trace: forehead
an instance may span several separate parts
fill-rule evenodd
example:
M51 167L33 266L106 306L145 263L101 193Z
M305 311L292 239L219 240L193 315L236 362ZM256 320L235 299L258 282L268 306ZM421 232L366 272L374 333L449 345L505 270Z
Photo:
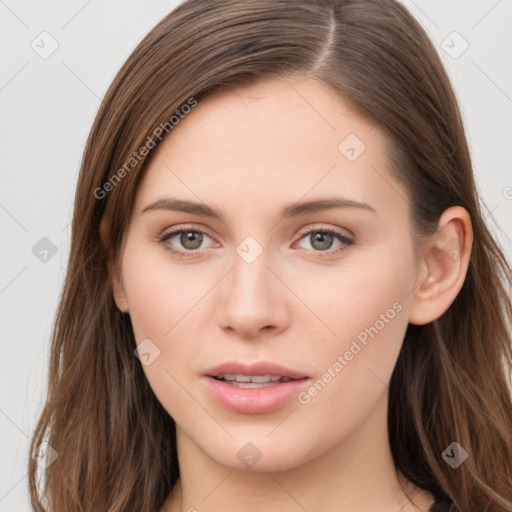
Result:
M351 130L363 140L372 128L372 124L356 114L349 104L331 87L320 81L308 78L300 79L280 79L264 80L252 85L237 88L231 87L206 98L175 127L165 146L171 150L178 146L184 146L198 149L213 146L219 150L242 156L241 150L257 152L262 148L266 150L260 158L270 151L283 147L293 150L293 154L299 154L301 149L323 151L338 150L338 142ZM293 144L307 142L306 148Z
M333 88L317 80L307 78L293 80L283 79L264 80L252 85L221 91L203 100L183 118L153 152L138 190L136 204L138 209L149 200L170 193L197 200L204 199L219 205L226 200L236 202L246 210L249 205L266 204L275 200L296 200L308 194L314 195L333 191L369 202L376 193L383 192L382 172L387 174L389 165L383 133L370 122L355 113L351 107Z

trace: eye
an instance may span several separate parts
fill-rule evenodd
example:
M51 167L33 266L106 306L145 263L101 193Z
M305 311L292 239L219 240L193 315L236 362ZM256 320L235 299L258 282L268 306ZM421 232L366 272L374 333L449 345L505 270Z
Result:
M179 258L184 258L197 257L197 252L204 248L203 244L206 238L213 239L204 231L197 228L189 228L180 226L171 231L166 232L159 237L158 241L164 244L165 248L175 256ZM332 228L319 228L303 232L299 242L309 239L313 252L318 253L320 257L327 257L335 255L345 250L347 246L351 245L355 242L342 233ZM336 241L338 245L336 249L330 249Z
M206 237L207 238L211 238L207 233L202 230L195 228L182 228L180 229L175 229L160 236L159 242L164 244L165 248L171 252L174 255L180 258L195 257L197 251L203 248L202 245ZM172 247L178 245L178 250ZM174 238L176 241L172 242ZM180 244L182 248L179 248Z
M309 244L315 252L326 253L326 256L332 256L346 250L347 246L352 245L354 241L335 229L329 228L321 228L319 229L310 230L302 234L304 235L300 238L299 242L303 240L309 240ZM334 243L338 242L337 248L331 249ZM320 257L324 257L323 253Z

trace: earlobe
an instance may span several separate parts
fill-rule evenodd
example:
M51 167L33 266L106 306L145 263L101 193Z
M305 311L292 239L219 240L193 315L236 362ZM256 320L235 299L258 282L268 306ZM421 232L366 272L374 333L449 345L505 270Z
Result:
M102 242L109 275L112 281L112 289L114 300L119 310L124 313L128 313L128 304L122 280L122 275L121 270L117 264L112 246L109 242L110 240L110 219L105 215L101 220L99 229Z
M116 268L112 276L113 290L114 299L117 306L120 311L124 313L128 313L128 305L122 281L122 276L120 271Z
M468 269L473 238L471 220L468 212L463 208L458 206L447 209L440 217L437 231L424 248L423 257L418 284L413 293L409 321L414 324L421 325L431 322L440 317L452 304L463 285Z

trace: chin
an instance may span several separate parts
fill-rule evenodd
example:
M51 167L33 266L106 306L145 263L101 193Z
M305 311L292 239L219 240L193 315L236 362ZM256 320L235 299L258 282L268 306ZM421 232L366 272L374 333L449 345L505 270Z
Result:
M203 449L204 453L215 462L232 470L256 472L282 471L299 466L317 455L312 447L308 454L303 442L290 439L288 443L284 443L277 439L273 440L265 439L266 433L259 438L248 436L231 438L229 443L218 443L212 451L213 440ZM297 446L301 446L301 452L297 451Z

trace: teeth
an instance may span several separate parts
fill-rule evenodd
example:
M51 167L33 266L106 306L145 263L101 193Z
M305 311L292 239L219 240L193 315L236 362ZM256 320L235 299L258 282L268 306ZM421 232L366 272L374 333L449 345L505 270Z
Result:
M251 376L239 374L219 374L216 378L220 380L224 380L230 384L238 387L249 388L264 387L273 385L279 381L282 382L287 382L291 380L289 377L284 377L272 375Z
M254 383L258 383L271 382L273 376L266 375L264 376L252 376L250 377L250 381ZM280 380L280 377L276 376L274 376L274 379L275 381Z
M219 374L216 378L231 381L243 382L247 383L251 382L258 383L273 382L285 379L290 380L288 377L284 377L271 375L257 376L250 376L239 374Z

